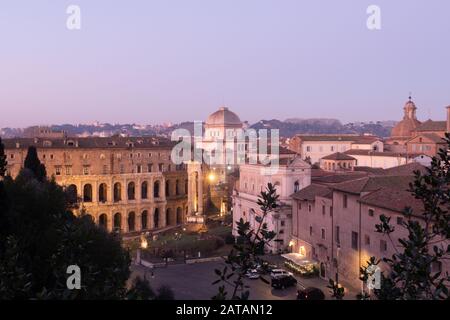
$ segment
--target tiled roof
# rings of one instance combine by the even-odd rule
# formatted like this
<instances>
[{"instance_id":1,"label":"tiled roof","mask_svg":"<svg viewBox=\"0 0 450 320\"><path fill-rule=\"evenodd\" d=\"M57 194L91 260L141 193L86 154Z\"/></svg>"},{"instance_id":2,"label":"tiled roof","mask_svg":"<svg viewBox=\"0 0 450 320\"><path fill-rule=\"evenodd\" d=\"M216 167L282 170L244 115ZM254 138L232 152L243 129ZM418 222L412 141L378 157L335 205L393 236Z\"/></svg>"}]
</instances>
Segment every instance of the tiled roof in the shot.
<instances>
[{"instance_id":1,"label":"tiled roof","mask_svg":"<svg viewBox=\"0 0 450 320\"><path fill-rule=\"evenodd\" d=\"M360 144L380 140L380 138L373 136L348 135L305 135L299 134L295 136L299 138L303 141L345 141L352 142Z\"/></svg>"},{"instance_id":2,"label":"tiled roof","mask_svg":"<svg viewBox=\"0 0 450 320\"><path fill-rule=\"evenodd\" d=\"M403 212L406 207L410 207L413 211L413 215L420 216L424 209L423 203L412 195L410 191L405 190L401 190L394 188L383 188L385 189L378 190L371 193L362 197L359 201L365 204L398 212Z\"/></svg>"},{"instance_id":3,"label":"tiled roof","mask_svg":"<svg viewBox=\"0 0 450 320\"><path fill-rule=\"evenodd\" d=\"M24 138L4 139L3 142L6 149L25 149L30 146L34 146L38 148L67 149L85 149L97 148L104 149L109 148L113 149L134 148L165 149L172 148L176 143L164 138L154 137L89 137L83 138L75 137L71 138L69 137L64 139L62 138L55 139L47 138Z\"/></svg>"},{"instance_id":4,"label":"tiled roof","mask_svg":"<svg viewBox=\"0 0 450 320\"><path fill-rule=\"evenodd\" d=\"M385 188L392 188L400 190L407 190L409 187L409 183L413 182L414 176L409 176L404 175L402 176L371 176L337 184L331 187L336 190L349 193L358 194L366 192L370 192Z\"/></svg>"},{"instance_id":5,"label":"tiled roof","mask_svg":"<svg viewBox=\"0 0 450 320\"><path fill-rule=\"evenodd\" d=\"M411 163L383 170L383 174L386 175L402 176L405 175L414 175L414 171L419 171L422 173L426 173L426 167L417 162L413 162Z\"/></svg>"},{"instance_id":6,"label":"tiled roof","mask_svg":"<svg viewBox=\"0 0 450 320\"><path fill-rule=\"evenodd\" d=\"M368 175L364 172L347 172L349 173L341 174L337 174L335 173L330 175L324 176L320 176L312 177L313 182L319 184L334 184L360 179Z\"/></svg>"},{"instance_id":7,"label":"tiled roof","mask_svg":"<svg viewBox=\"0 0 450 320\"><path fill-rule=\"evenodd\" d=\"M367 155L376 156L393 157L397 157L395 158L402 157L406 157L410 158L422 155L418 153L408 153L388 152L383 152L368 150L356 149L352 149L344 152L345 154L350 155Z\"/></svg>"},{"instance_id":8,"label":"tiled roof","mask_svg":"<svg viewBox=\"0 0 450 320\"><path fill-rule=\"evenodd\" d=\"M438 121L428 120L424 122L421 125L416 128L416 131L420 132L425 131L446 131L447 123L446 121Z\"/></svg>"},{"instance_id":9,"label":"tiled roof","mask_svg":"<svg viewBox=\"0 0 450 320\"><path fill-rule=\"evenodd\" d=\"M324 197L328 198L332 198L332 189L326 186L316 184L312 184L305 188L304 188L291 196L294 199L299 200L303 200L314 201L316 196Z\"/></svg>"},{"instance_id":10,"label":"tiled roof","mask_svg":"<svg viewBox=\"0 0 450 320\"><path fill-rule=\"evenodd\" d=\"M357 172L365 172L376 175L381 175L386 171L382 168L375 168L364 166L356 166L352 168L354 169L353 170Z\"/></svg>"},{"instance_id":11,"label":"tiled roof","mask_svg":"<svg viewBox=\"0 0 450 320\"><path fill-rule=\"evenodd\" d=\"M445 142L444 138L443 138L435 133L423 133L418 136L420 137L424 137L435 143L439 144L440 143L444 144Z\"/></svg>"},{"instance_id":12,"label":"tiled roof","mask_svg":"<svg viewBox=\"0 0 450 320\"><path fill-rule=\"evenodd\" d=\"M327 160L356 160L356 159L346 154L338 152L331 154L322 158L322 159Z\"/></svg>"}]
</instances>

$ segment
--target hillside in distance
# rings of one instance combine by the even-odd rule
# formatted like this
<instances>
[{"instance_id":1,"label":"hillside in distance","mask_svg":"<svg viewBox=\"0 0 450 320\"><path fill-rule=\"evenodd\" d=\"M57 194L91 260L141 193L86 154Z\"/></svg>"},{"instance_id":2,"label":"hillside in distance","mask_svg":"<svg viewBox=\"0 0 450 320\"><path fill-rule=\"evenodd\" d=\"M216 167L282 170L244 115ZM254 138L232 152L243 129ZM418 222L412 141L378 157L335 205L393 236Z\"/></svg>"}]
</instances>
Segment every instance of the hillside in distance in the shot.
<instances>
[{"instance_id":1,"label":"hillside in distance","mask_svg":"<svg viewBox=\"0 0 450 320\"><path fill-rule=\"evenodd\" d=\"M359 122L343 124L338 120L334 119L288 119L284 121L274 119L272 120L262 120L249 126L254 129L278 129L281 137L287 138L299 134L369 134L381 137L389 137L392 127L396 123L392 121L380 122ZM169 137L174 129L185 129L193 134L194 122L183 122L178 124L150 125L124 124L111 124L105 123L85 124L71 125L73 124L53 125L49 127L56 131L65 131L68 136L76 136L83 137L94 136L107 137L115 135L128 136L146 136L155 135ZM20 137L29 136L26 132L30 132L33 127L23 129L21 128L6 128L0 129L0 136L4 138Z\"/></svg>"}]
</instances>

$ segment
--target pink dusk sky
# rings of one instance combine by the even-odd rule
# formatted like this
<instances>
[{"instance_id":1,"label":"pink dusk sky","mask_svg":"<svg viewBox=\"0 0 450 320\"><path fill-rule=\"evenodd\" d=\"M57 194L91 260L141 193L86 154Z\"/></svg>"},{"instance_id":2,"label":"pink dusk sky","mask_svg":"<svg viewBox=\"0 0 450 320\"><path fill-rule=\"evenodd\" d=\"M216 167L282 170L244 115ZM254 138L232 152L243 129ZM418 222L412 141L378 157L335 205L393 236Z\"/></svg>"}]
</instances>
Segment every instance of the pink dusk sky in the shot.
<instances>
[{"instance_id":1,"label":"pink dusk sky","mask_svg":"<svg viewBox=\"0 0 450 320\"><path fill-rule=\"evenodd\" d=\"M114 1L110 0L38 0L1 0L0 5L0 127L17 127L40 124L83 123L96 121L116 123L136 123L147 124L201 120L225 103L243 119L252 122L262 119L311 118L336 118L344 121L394 120L402 118L402 107L411 91L417 105L419 119L445 119L445 106L450 105L450 0L390 0L314 0L157 0ZM367 7L376 3L381 9L381 30L371 31L366 27ZM81 30L68 30L66 26L68 5L78 5L81 9Z\"/></svg>"}]
</instances>

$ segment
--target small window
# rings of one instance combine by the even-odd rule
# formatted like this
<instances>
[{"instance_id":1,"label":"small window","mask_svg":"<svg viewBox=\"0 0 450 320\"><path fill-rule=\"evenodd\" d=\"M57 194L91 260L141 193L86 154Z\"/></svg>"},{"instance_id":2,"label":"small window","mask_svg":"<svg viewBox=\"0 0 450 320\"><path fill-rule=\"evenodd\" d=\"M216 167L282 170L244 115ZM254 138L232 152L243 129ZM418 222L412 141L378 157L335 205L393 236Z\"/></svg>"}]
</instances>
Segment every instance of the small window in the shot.
<instances>
[{"instance_id":1,"label":"small window","mask_svg":"<svg viewBox=\"0 0 450 320\"><path fill-rule=\"evenodd\" d=\"M339 246L340 242L340 230L339 226L336 226L335 229L335 236L336 242Z\"/></svg>"},{"instance_id":2,"label":"small window","mask_svg":"<svg viewBox=\"0 0 450 320\"><path fill-rule=\"evenodd\" d=\"M280 231L279 229L279 234L284 234L284 230L282 228Z\"/></svg>"},{"instance_id":3,"label":"small window","mask_svg":"<svg viewBox=\"0 0 450 320\"><path fill-rule=\"evenodd\" d=\"M141 165L137 165L136 168L136 173L142 173L142 166Z\"/></svg>"},{"instance_id":4,"label":"small window","mask_svg":"<svg viewBox=\"0 0 450 320\"><path fill-rule=\"evenodd\" d=\"M58 166L56 167L55 168L55 175L60 176L61 174L61 168L62 167Z\"/></svg>"},{"instance_id":5,"label":"small window","mask_svg":"<svg viewBox=\"0 0 450 320\"><path fill-rule=\"evenodd\" d=\"M85 175L89 175L89 166L84 166L83 169L83 174Z\"/></svg>"},{"instance_id":6,"label":"small window","mask_svg":"<svg viewBox=\"0 0 450 320\"><path fill-rule=\"evenodd\" d=\"M330 217L334 216L333 215L333 206L330 206Z\"/></svg>"},{"instance_id":7,"label":"small window","mask_svg":"<svg viewBox=\"0 0 450 320\"><path fill-rule=\"evenodd\" d=\"M148 164L147 166L147 170L148 172L152 172L152 164Z\"/></svg>"},{"instance_id":8,"label":"small window","mask_svg":"<svg viewBox=\"0 0 450 320\"><path fill-rule=\"evenodd\" d=\"M106 175L107 173L108 175L108 166L107 165L103 165L102 170L102 174Z\"/></svg>"},{"instance_id":9,"label":"small window","mask_svg":"<svg viewBox=\"0 0 450 320\"><path fill-rule=\"evenodd\" d=\"M283 220L281 220L280 224L283 228L285 225L285 221Z\"/></svg>"},{"instance_id":10,"label":"small window","mask_svg":"<svg viewBox=\"0 0 450 320\"><path fill-rule=\"evenodd\" d=\"M65 169L65 174L67 175L71 175L72 173L72 167L70 166L66 166Z\"/></svg>"},{"instance_id":11,"label":"small window","mask_svg":"<svg viewBox=\"0 0 450 320\"><path fill-rule=\"evenodd\" d=\"M358 234L359 233L352 231L351 237L352 237L351 239L352 247L354 250L358 250Z\"/></svg>"},{"instance_id":12,"label":"small window","mask_svg":"<svg viewBox=\"0 0 450 320\"><path fill-rule=\"evenodd\" d=\"M345 193L343 196L343 208L347 208L348 206L348 197Z\"/></svg>"},{"instance_id":13,"label":"small window","mask_svg":"<svg viewBox=\"0 0 450 320\"><path fill-rule=\"evenodd\" d=\"M302 209L302 205L300 200L298 203L298 210L301 210Z\"/></svg>"},{"instance_id":14,"label":"small window","mask_svg":"<svg viewBox=\"0 0 450 320\"><path fill-rule=\"evenodd\" d=\"M321 238L324 239L325 239L326 235L326 232L324 228L322 228L321 231Z\"/></svg>"},{"instance_id":15,"label":"small window","mask_svg":"<svg viewBox=\"0 0 450 320\"><path fill-rule=\"evenodd\" d=\"M364 240L364 242L366 246L370 246L370 237L369 235L365 235Z\"/></svg>"},{"instance_id":16,"label":"small window","mask_svg":"<svg viewBox=\"0 0 450 320\"><path fill-rule=\"evenodd\" d=\"M325 215L326 213L326 206L324 205L322 205L322 215Z\"/></svg>"},{"instance_id":17,"label":"small window","mask_svg":"<svg viewBox=\"0 0 450 320\"><path fill-rule=\"evenodd\" d=\"M380 251L383 252L387 251L387 242L384 240L380 240Z\"/></svg>"},{"instance_id":18,"label":"small window","mask_svg":"<svg viewBox=\"0 0 450 320\"><path fill-rule=\"evenodd\" d=\"M375 216L374 215L374 209L369 209L368 211L368 215L371 217Z\"/></svg>"},{"instance_id":19,"label":"small window","mask_svg":"<svg viewBox=\"0 0 450 320\"><path fill-rule=\"evenodd\" d=\"M313 227L311 226L310 225L309 230L310 236L314 235L313 234Z\"/></svg>"}]
</instances>

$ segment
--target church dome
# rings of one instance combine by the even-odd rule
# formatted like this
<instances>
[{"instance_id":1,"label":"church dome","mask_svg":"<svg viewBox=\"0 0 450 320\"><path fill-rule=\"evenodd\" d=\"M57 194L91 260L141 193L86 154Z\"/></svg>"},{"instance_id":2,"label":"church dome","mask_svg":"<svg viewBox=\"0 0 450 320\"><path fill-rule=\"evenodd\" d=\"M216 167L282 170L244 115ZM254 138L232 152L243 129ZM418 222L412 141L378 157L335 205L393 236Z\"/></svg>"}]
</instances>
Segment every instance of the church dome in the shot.
<instances>
[{"instance_id":1,"label":"church dome","mask_svg":"<svg viewBox=\"0 0 450 320\"><path fill-rule=\"evenodd\" d=\"M407 138L412 137L412 133L421 123L417 120L416 115L416 107L414 103L410 98L406 103L404 107L404 118L399 122L394 127L391 132L391 138Z\"/></svg>"},{"instance_id":2,"label":"church dome","mask_svg":"<svg viewBox=\"0 0 450 320\"><path fill-rule=\"evenodd\" d=\"M242 123L240 119L235 113L231 111L226 107L221 107L219 110L213 113L208 117L206 121L206 125L213 126L242 126Z\"/></svg>"}]
</instances>

